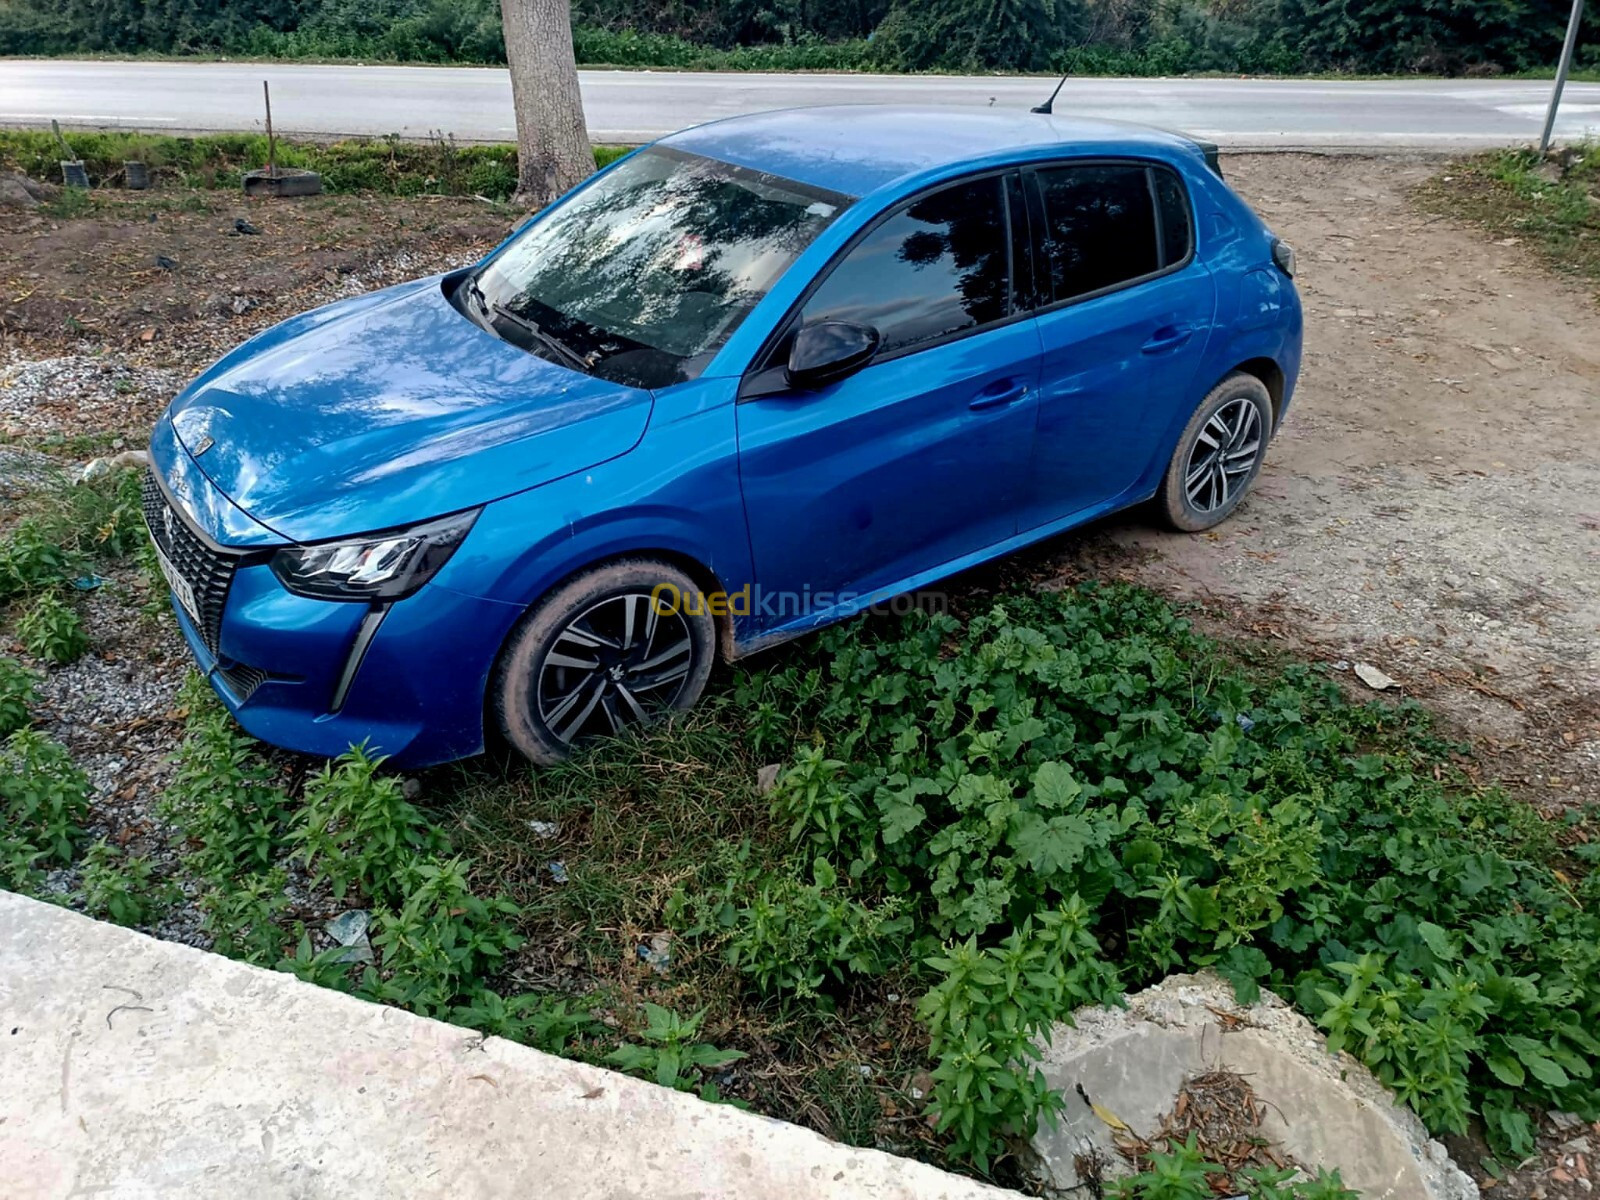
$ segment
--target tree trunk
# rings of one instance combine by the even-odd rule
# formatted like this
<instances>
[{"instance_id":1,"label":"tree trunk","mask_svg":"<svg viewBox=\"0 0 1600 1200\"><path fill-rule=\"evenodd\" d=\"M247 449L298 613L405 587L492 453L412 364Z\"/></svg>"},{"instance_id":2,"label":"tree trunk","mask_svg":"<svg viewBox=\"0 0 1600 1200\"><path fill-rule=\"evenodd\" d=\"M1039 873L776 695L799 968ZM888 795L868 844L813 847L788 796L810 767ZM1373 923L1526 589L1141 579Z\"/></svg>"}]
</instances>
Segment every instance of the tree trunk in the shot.
<instances>
[{"instance_id":1,"label":"tree trunk","mask_svg":"<svg viewBox=\"0 0 1600 1200\"><path fill-rule=\"evenodd\" d=\"M592 174L595 165L584 116L575 63L568 0L501 0L505 44L510 71L518 136L518 188L513 202L529 207L541 207Z\"/></svg>"}]
</instances>

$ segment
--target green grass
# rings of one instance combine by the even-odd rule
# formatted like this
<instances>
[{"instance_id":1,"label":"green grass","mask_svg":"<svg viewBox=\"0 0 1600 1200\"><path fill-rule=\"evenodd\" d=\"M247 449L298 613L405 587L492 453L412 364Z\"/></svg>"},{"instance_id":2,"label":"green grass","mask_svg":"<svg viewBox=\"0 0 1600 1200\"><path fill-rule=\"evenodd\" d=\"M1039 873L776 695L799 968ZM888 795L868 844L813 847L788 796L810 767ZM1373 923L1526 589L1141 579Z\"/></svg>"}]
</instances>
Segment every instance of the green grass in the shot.
<instances>
[{"instance_id":1,"label":"green grass","mask_svg":"<svg viewBox=\"0 0 1600 1200\"><path fill-rule=\"evenodd\" d=\"M326 190L333 193L367 191L404 196L428 194L479 195L495 200L509 199L516 185L516 147L508 144L459 144L446 138L413 143L393 138L322 142L278 139L275 158L279 166L319 171ZM268 142L263 134L217 134L183 137L126 132L69 132L66 137L96 186L119 186L125 160L149 163L159 185L170 184L186 188L239 188L243 172L267 165ZM0 165L59 184L61 149L49 132L0 129ZM82 193L67 188L49 208L57 216L73 216L87 210L89 200ZM627 147L595 147L596 166L605 166L627 152Z\"/></svg>"},{"instance_id":2,"label":"green grass","mask_svg":"<svg viewBox=\"0 0 1600 1200\"><path fill-rule=\"evenodd\" d=\"M1431 211L1476 225L1497 239L1517 237L1536 250L1550 267L1600 287L1600 142L1574 146L1543 158L1532 150L1495 151L1457 160L1417 190L1417 201Z\"/></svg>"}]
</instances>

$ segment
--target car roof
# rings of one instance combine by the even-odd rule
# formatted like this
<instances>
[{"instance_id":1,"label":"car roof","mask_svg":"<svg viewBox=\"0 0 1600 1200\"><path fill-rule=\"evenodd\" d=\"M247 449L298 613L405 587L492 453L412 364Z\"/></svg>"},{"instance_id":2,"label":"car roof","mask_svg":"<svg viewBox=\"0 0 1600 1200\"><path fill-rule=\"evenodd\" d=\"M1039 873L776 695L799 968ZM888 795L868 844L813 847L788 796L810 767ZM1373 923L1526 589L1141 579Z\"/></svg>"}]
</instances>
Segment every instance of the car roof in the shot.
<instances>
[{"instance_id":1,"label":"car roof","mask_svg":"<svg viewBox=\"0 0 1600 1200\"><path fill-rule=\"evenodd\" d=\"M861 196L909 175L967 164L984 165L1055 148L1078 154L1150 154L1162 151L1194 151L1195 144L1181 135L1139 124L1018 110L972 107L907 107L872 105L839 105L788 109L730 118L688 129L661 139L661 144L854 196Z\"/></svg>"}]
</instances>

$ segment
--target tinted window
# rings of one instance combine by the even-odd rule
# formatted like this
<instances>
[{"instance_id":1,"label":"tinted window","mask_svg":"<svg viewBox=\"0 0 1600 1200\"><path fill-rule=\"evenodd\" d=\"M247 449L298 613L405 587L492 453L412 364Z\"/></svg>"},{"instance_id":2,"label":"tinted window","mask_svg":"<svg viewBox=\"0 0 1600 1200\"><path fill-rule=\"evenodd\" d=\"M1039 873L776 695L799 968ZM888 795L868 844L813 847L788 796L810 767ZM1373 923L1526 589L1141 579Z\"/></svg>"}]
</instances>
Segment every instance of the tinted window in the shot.
<instances>
[{"instance_id":1,"label":"tinted window","mask_svg":"<svg viewBox=\"0 0 1600 1200\"><path fill-rule=\"evenodd\" d=\"M797 255L832 221L849 199L782 178L658 147L633 156L533 224L457 293L458 306L501 337L604 378L654 388L694 376Z\"/></svg>"},{"instance_id":2,"label":"tinted window","mask_svg":"<svg viewBox=\"0 0 1600 1200\"><path fill-rule=\"evenodd\" d=\"M802 323L826 319L848 321L875 327L881 335L883 352L912 347L1004 318L1010 311L1007 229L999 177L948 187L913 203L875 228L836 266L804 305Z\"/></svg>"},{"instance_id":3,"label":"tinted window","mask_svg":"<svg viewBox=\"0 0 1600 1200\"><path fill-rule=\"evenodd\" d=\"M1056 300L1083 295L1159 270L1154 205L1145 166L1105 164L1046 169L1038 173L1043 195L1046 222L1045 251Z\"/></svg>"},{"instance_id":4,"label":"tinted window","mask_svg":"<svg viewBox=\"0 0 1600 1200\"><path fill-rule=\"evenodd\" d=\"M1192 247L1192 237L1189 202L1184 187L1174 172L1155 168L1154 173L1163 236L1164 266L1181 262L1187 258Z\"/></svg>"}]
</instances>

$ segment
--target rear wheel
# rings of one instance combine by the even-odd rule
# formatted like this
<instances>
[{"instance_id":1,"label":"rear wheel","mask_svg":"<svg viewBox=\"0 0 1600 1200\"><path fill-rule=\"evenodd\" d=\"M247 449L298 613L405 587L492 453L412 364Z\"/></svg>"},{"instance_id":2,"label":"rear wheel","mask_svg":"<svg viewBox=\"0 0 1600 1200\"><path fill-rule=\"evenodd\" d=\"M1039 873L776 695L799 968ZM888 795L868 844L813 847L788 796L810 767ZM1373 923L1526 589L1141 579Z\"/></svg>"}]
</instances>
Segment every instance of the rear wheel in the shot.
<instances>
[{"instance_id":1,"label":"rear wheel","mask_svg":"<svg viewBox=\"0 0 1600 1200\"><path fill-rule=\"evenodd\" d=\"M575 745L590 738L618 733L626 726L690 708L703 693L714 660L715 626L703 603L698 614L689 614L676 598L699 595L700 589L684 572L664 562L630 558L586 571L556 588L529 611L507 645L490 691L494 709L506 741L535 764L549 765L566 759Z\"/></svg>"},{"instance_id":2,"label":"rear wheel","mask_svg":"<svg viewBox=\"0 0 1600 1200\"><path fill-rule=\"evenodd\" d=\"M1238 372L1219 383L1200 404L1179 438L1157 501L1165 519L1177 530L1198 531L1210 528L1229 517L1253 483L1263 461L1271 430L1272 412L1270 393L1258 377Z\"/></svg>"}]
</instances>

